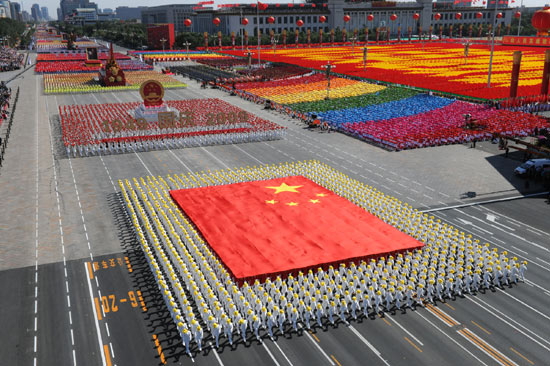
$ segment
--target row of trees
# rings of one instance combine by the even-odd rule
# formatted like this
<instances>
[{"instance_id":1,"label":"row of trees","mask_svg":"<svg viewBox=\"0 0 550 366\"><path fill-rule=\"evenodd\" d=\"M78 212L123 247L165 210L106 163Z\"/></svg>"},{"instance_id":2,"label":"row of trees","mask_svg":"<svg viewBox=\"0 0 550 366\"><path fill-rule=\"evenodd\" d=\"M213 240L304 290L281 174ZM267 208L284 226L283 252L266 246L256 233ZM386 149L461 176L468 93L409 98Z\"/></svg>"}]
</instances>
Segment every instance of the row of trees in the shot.
<instances>
[{"instance_id":1,"label":"row of trees","mask_svg":"<svg viewBox=\"0 0 550 366\"><path fill-rule=\"evenodd\" d=\"M83 36L102 39L112 42L131 49L138 49L147 44L146 24L115 21L109 21L107 22L99 22L89 25L76 25L64 22L52 22L53 26L62 31L68 33L74 33L79 36Z\"/></svg>"},{"instance_id":2,"label":"row of trees","mask_svg":"<svg viewBox=\"0 0 550 366\"><path fill-rule=\"evenodd\" d=\"M174 48L184 49L186 42L189 42L191 48L200 47L204 46L204 33L183 32L177 35L175 41ZM536 30L530 25L530 17L525 16L522 20L521 31L521 35L532 35L536 34ZM334 33L334 42L341 42L343 38L343 34L344 30L337 28ZM307 43L307 30L303 30L299 33L298 42L302 44ZM287 31L286 38L286 44L295 44L295 33ZM218 46L218 39L217 34L209 34L209 46ZM268 34L262 34L261 41L262 46L271 44L271 36ZM361 29L357 31L357 42L365 42L365 29ZM222 35L222 46L231 46L231 36L227 35ZM319 32L311 32L311 43L319 43L320 37ZM517 35L517 27L518 20L514 20L510 28L510 34ZM369 28L369 41L376 41L376 29ZM248 43L250 47L257 45L257 37L253 36L248 36ZM331 41L331 36L330 32L323 32L323 42L327 43ZM465 38L469 36L469 25L464 25L462 31L462 37ZM404 39L408 38L408 29L402 26L401 33L401 38ZM459 25L454 25L452 32L453 37L459 37ZM350 41L354 35L354 30L346 30L346 40ZM488 25L482 25L482 36L486 37L489 32ZM281 34L275 34L275 39L279 45L283 45L283 39ZM479 32L478 26L473 26L472 33L472 37L477 37ZM442 32L443 36L450 36L450 27L444 27ZM432 30L432 35L439 36L439 27L437 24ZM379 38L381 41L386 39L386 34L380 28ZM235 46L241 46L241 38L238 34L235 38ZM502 27L500 31L501 36L506 35L508 31L508 27ZM423 31L426 35L430 29L424 29ZM396 34L390 35L394 39ZM413 31L416 35L418 31Z\"/></svg>"},{"instance_id":3,"label":"row of trees","mask_svg":"<svg viewBox=\"0 0 550 366\"><path fill-rule=\"evenodd\" d=\"M25 23L20 21L9 18L0 18L0 38L4 39L7 44L12 47L16 46L20 46L21 48L25 48L29 45L31 38L32 32L27 27Z\"/></svg>"}]
</instances>

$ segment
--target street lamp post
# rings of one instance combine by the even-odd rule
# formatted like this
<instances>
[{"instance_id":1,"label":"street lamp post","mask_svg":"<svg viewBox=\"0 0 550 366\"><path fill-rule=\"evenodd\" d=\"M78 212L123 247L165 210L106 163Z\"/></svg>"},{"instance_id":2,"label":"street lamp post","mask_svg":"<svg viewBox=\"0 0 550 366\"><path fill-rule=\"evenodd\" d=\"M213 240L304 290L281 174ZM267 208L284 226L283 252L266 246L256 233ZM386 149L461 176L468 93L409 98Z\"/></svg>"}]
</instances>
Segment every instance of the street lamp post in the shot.
<instances>
[{"instance_id":1,"label":"street lamp post","mask_svg":"<svg viewBox=\"0 0 550 366\"><path fill-rule=\"evenodd\" d=\"M188 61L190 60L189 55L189 49L190 43L186 40L184 44L186 47L186 57Z\"/></svg>"},{"instance_id":2,"label":"street lamp post","mask_svg":"<svg viewBox=\"0 0 550 366\"><path fill-rule=\"evenodd\" d=\"M276 51L276 46L279 41L278 38L278 34L277 36L273 38L273 42L272 43L274 55L275 55Z\"/></svg>"},{"instance_id":3,"label":"street lamp post","mask_svg":"<svg viewBox=\"0 0 550 366\"><path fill-rule=\"evenodd\" d=\"M357 36L354 36L349 39L352 41L352 52L354 52L355 43L357 40Z\"/></svg>"},{"instance_id":4,"label":"street lamp post","mask_svg":"<svg viewBox=\"0 0 550 366\"><path fill-rule=\"evenodd\" d=\"M162 43L163 51L164 53L165 49L165 42L168 41L164 38L160 39L160 42Z\"/></svg>"},{"instance_id":5,"label":"street lamp post","mask_svg":"<svg viewBox=\"0 0 550 366\"><path fill-rule=\"evenodd\" d=\"M496 20L498 5L498 1L495 1L495 7L493 20L492 35L491 47L490 58L489 66L488 75L487 87L490 88L491 86L491 80L492 66L494 51L495 36Z\"/></svg>"},{"instance_id":6,"label":"street lamp post","mask_svg":"<svg viewBox=\"0 0 550 366\"><path fill-rule=\"evenodd\" d=\"M521 8L520 14L518 20L518 34L516 35L520 36L521 20L522 13L523 9L522 10L523 6L523 0L521 1L520 10Z\"/></svg>"},{"instance_id":7,"label":"street lamp post","mask_svg":"<svg viewBox=\"0 0 550 366\"><path fill-rule=\"evenodd\" d=\"M327 83L327 95L325 99L328 100L330 99L330 75L332 68L335 68L335 66L331 65L329 60L326 65L323 67L326 69Z\"/></svg>"}]
</instances>

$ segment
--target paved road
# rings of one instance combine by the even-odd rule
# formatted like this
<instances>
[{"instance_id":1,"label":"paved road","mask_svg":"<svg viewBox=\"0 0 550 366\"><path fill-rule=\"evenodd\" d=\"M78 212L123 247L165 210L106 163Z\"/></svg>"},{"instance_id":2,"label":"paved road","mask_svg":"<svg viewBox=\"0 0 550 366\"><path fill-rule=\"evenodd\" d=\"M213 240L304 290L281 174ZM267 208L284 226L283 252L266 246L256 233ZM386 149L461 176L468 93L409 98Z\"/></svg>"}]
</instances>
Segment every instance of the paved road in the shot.
<instances>
[{"instance_id":1,"label":"paved road","mask_svg":"<svg viewBox=\"0 0 550 366\"><path fill-rule=\"evenodd\" d=\"M460 145L396 152L388 152L341 134L307 130L294 121L217 90L202 90L192 81L186 90L166 91L166 99L219 97L260 116L288 127L287 138L278 141L84 158L68 158L59 144L59 127L56 115L59 105L136 101L140 98L136 92L43 96L40 77L26 73L12 83L21 86L21 95L8 148L5 165L0 169L0 195L2 201L0 248L0 316L1 337L0 360L9 365L79 365L144 365L177 364L232 365L338 365L485 364L524 365L547 364L550 354L550 286L548 282L550 268L548 215L550 207L541 197L502 201L497 200L519 195L522 183L510 173L517 163L485 149L473 149ZM217 352L209 348L200 353L195 348L193 360L182 354L182 349L121 207L116 181L133 177L283 162L308 159L320 160L421 210L431 210L432 215L530 263L527 283L503 290L459 298L431 308L424 308L373 318L364 318L307 332L278 334L275 340L268 339L230 346L224 343ZM469 205L481 200L498 202L479 205ZM476 192L476 197L468 198L467 192Z\"/></svg>"}]
</instances>

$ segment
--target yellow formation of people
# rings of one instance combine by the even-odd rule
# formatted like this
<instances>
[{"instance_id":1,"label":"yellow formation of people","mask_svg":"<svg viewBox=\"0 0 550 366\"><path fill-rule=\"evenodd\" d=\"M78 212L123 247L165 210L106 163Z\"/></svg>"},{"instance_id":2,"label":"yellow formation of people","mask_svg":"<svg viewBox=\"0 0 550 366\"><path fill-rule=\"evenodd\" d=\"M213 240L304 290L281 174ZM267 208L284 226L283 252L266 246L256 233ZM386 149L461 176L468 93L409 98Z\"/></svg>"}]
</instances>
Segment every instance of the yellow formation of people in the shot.
<instances>
[{"instance_id":1,"label":"yellow formation of people","mask_svg":"<svg viewBox=\"0 0 550 366\"><path fill-rule=\"evenodd\" d=\"M193 349L202 350L205 339L210 339L218 348L221 337L225 337L229 343L266 336L273 337L274 332L296 331L301 327L309 328L395 310L400 310L476 292L484 288L502 287L523 280L527 263L508 257L506 250L501 252L453 227L365 184L351 178L323 163L316 161L304 161L265 166L203 172L119 181L125 203L143 251L188 353ZM271 179L297 175L301 175L347 199L381 219L425 244L421 249L357 263L342 263L338 266L295 273L285 278L279 277L238 285L211 249L169 195L170 190Z\"/></svg>"}]
</instances>

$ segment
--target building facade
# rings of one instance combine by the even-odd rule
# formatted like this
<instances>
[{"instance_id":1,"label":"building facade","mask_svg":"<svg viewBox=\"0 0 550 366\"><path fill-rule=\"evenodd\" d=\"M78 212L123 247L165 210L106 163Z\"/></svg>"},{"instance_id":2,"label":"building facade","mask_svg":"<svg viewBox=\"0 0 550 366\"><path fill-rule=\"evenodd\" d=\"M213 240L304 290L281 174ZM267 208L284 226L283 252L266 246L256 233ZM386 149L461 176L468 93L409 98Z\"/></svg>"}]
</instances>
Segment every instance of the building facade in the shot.
<instances>
[{"instance_id":1,"label":"building facade","mask_svg":"<svg viewBox=\"0 0 550 366\"><path fill-rule=\"evenodd\" d=\"M37 4L33 4L31 7L31 16L34 21L38 22L42 20L41 10L39 5Z\"/></svg>"},{"instance_id":2,"label":"building facade","mask_svg":"<svg viewBox=\"0 0 550 366\"><path fill-rule=\"evenodd\" d=\"M191 30L192 31L200 32L201 30L193 23L191 27L185 27L184 22L186 18L192 18L195 14L193 8L197 6L197 4L174 4L168 5L150 7L142 10L141 15L141 21L145 24L165 24L170 23L174 25L175 32L178 33Z\"/></svg>"},{"instance_id":3,"label":"building facade","mask_svg":"<svg viewBox=\"0 0 550 366\"><path fill-rule=\"evenodd\" d=\"M115 11L116 13L116 17L120 19L125 21L130 20L141 20L142 18L142 11L148 7L134 7L120 6L122 7L117 7Z\"/></svg>"},{"instance_id":4,"label":"building facade","mask_svg":"<svg viewBox=\"0 0 550 366\"><path fill-rule=\"evenodd\" d=\"M88 0L61 0L60 4L62 19L64 20L67 16L72 16L76 9L81 8L81 9L86 8L93 8L97 11L97 4L93 3Z\"/></svg>"},{"instance_id":5,"label":"building facade","mask_svg":"<svg viewBox=\"0 0 550 366\"><path fill-rule=\"evenodd\" d=\"M10 6L11 18L14 19L21 21L22 21L21 5L19 3L15 2L10 2Z\"/></svg>"},{"instance_id":6,"label":"building facade","mask_svg":"<svg viewBox=\"0 0 550 366\"><path fill-rule=\"evenodd\" d=\"M0 18L13 18L11 9L11 5L9 1L5 0L0 0Z\"/></svg>"}]
</instances>

